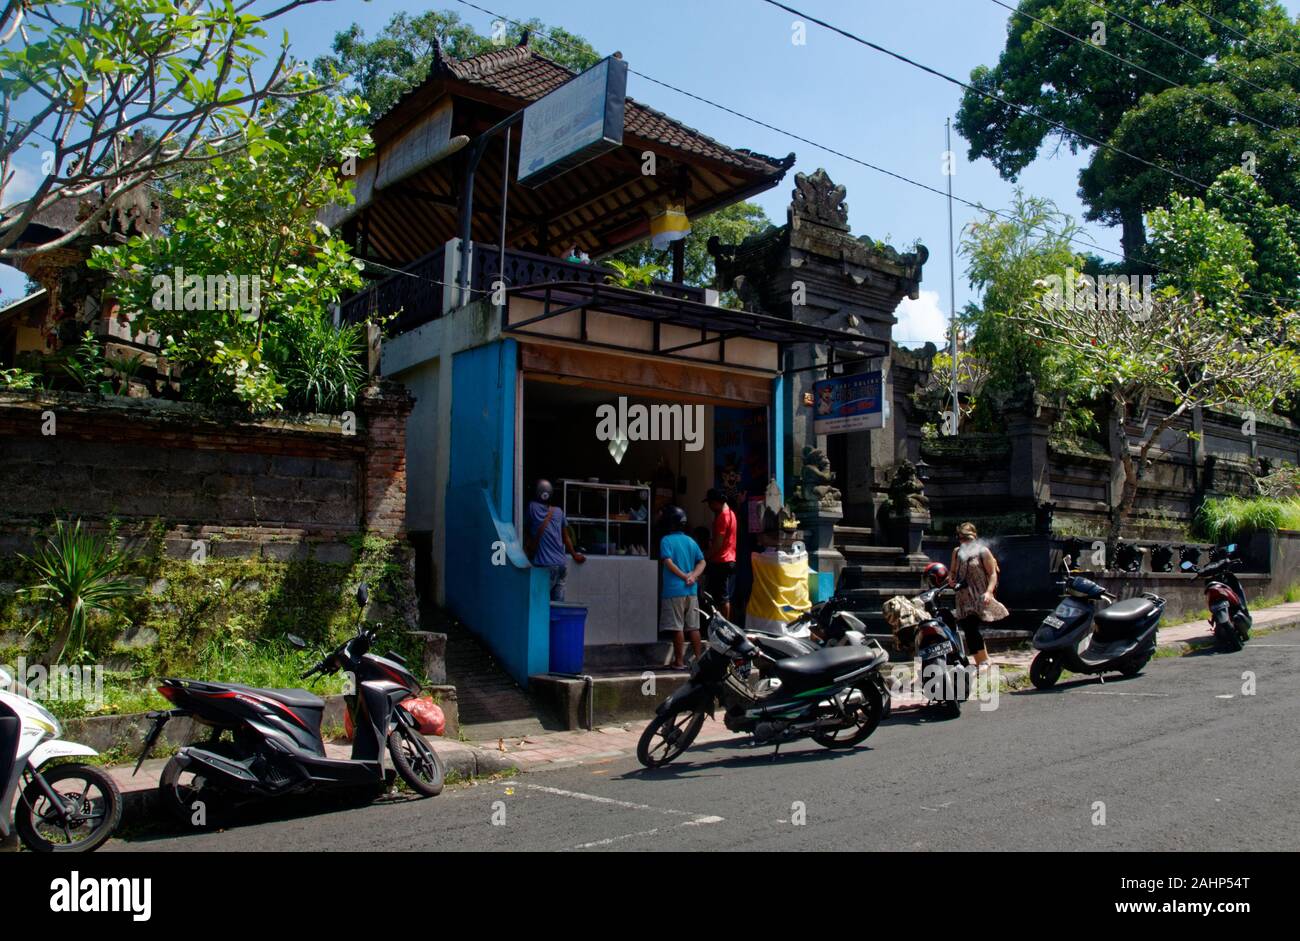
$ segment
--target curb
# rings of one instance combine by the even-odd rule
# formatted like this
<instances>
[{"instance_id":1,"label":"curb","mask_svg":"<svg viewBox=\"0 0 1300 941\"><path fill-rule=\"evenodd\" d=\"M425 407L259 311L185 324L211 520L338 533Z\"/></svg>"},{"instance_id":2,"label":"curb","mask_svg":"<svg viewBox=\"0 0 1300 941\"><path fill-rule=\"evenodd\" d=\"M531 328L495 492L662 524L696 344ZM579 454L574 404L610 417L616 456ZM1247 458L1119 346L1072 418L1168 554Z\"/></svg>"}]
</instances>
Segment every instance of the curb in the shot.
<instances>
[{"instance_id":1,"label":"curb","mask_svg":"<svg viewBox=\"0 0 1300 941\"><path fill-rule=\"evenodd\" d=\"M1158 644L1156 650L1158 655L1162 650L1168 655L1184 656L1205 649L1214 649L1218 643L1212 633L1207 635L1186 640ZM1262 626L1252 627L1251 634L1252 639L1295 627L1300 626L1300 617L1291 617L1268 623Z\"/></svg>"}]
</instances>

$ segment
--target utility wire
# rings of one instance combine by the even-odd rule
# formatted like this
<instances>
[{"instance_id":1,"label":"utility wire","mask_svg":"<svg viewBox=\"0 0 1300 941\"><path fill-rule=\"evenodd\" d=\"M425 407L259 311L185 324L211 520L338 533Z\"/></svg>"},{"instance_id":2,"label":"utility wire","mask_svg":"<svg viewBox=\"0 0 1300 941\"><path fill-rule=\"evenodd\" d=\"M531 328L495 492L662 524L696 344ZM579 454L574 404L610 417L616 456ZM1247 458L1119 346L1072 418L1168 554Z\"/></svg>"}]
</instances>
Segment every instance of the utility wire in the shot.
<instances>
[{"instance_id":1,"label":"utility wire","mask_svg":"<svg viewBox=\"0 0 1300 941\"><path fill-rule=\"evenodd\" d=\"M708 98L629 67L629 72L646 81L753 124L898 181L947 199L947 193L943 190L873 163L727 106ZM1180 272L1164 268L1147 259L1139 259L1075 235L1066 235L1044 225L1035 225L1031 229L1055 237L1062 237L1070 243L1117 259L1138 267L1173 276L1180 276ZM954 195L954 200L978 212L990 214L1011 221L1016 221L1015 215L1009 211L989 207ZM529 28L524 22L493 11L469 0L455 0L459 3L503 22L523 28ZM1251 291L1243 291L1241 295L1275 301L1287 305L1294 304L1297 299ZM575 52L589 52L543 28L538 31L557 44Z\"/></svg>"},{"instance_id":2,"label":"utility wire","mask_svg":"<svg viewBox=\"0 0 1300 941\"><path fill-rule=\"evenodd\" d=\"M1208 20L1218 25L1239 38L1271 55L1275 55L1295 68L1300 68L1300 64L1277 49L1273 49L1266 45L1257 41L1207 12L1198 8L1190 3L1184 2L1184 6Z\"/></svg>"},{"instance_id":3,"label":"utility wire","mask_svg":"<svg viewBox=\"0 0 1300 941\"><path fill-rule=\"evenodd\" d=\"M1093 0L1089 0L1090 5L1153 37L1190 57L1194 58L1206 66L1267 95L1290 107L1295 107L1296 101L1284 97L1273 90L1257 84L1239 73L1229 70L1220 62L1210 60L1181 44L1132 19Z\"/></svg>"}]
</instances>

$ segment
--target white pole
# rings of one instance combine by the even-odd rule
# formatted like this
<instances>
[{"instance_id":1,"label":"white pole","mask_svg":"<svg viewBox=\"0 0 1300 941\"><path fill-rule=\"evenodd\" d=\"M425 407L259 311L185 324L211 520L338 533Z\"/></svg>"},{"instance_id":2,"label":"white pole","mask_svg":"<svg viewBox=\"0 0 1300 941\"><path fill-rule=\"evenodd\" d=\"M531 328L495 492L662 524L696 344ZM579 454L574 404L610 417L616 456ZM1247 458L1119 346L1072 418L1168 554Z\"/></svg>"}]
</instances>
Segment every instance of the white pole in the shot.
<instances>
[{"instance_id":1,"label":"white pole","mask_svg":"<svg viewBox=\"0 0 1300 941\"><path fill-rule=\"evenodd\" d=\"M951 119L946 119L947 152L947 186L950 258L950 297L951 309L950 332L950 350L952 361L951 391L953 420L952 428L954 435L957 430L960 415L958 381L958 330L955 288L955 258L952 180L955 171L954 160L951 145Z\"/></svg>"}]
</instances>

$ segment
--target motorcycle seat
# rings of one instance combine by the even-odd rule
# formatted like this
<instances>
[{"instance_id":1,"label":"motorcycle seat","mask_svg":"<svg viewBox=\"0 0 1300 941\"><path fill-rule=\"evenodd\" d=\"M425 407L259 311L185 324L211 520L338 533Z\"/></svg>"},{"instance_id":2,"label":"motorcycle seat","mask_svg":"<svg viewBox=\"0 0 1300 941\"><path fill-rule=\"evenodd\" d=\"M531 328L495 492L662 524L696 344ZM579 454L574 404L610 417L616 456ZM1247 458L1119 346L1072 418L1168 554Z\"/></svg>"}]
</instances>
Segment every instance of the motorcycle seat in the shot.
<instances>
[{"instance_id":1,"label":"motorcycle seat","mask_svg":"<svg viewBox=\"0 0 1300 941\"><path fill-rule=\"evenodd\" d=\"M778 676L791 679L839 675L888 658L886 654L874 647L849 646L827 648L802 656L776 661L775 667Z\"/></svg>"},{"instance_id":2,"label":"motorcycle seat","mask_svg":"<svg viewBox=\"0 0 1300 941\"><path fill-rule=\"evenodd\" d=\"M1155 604L1146 598L1137 597L1117 602L1097 612L1094 616L1094 620L1098 625L1107 624L1115 626L1130 626L1144 619L1156 610Z\"/></svg>"},{"instance_id":3,"label":"motorcycle seat","mask_svg":"<svg viewBox=\"0 0 1300 941\"><path fill-rule=\"evenodd\" d=\"M320 697L308 691L300 689L274 689L256 688L237 684L225 683L210 684L232 690L268 697L289 706L301 708L324 709L325 701Z\"/></svg>"}]
</instances>

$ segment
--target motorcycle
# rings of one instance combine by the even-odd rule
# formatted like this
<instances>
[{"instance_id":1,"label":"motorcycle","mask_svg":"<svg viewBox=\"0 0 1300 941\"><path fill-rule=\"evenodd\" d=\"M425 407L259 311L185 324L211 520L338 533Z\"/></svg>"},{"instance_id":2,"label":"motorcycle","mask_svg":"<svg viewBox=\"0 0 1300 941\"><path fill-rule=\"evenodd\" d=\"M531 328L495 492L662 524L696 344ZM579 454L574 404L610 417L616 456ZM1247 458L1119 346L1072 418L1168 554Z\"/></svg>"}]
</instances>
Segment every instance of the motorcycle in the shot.
<instances>
[{"instance_id":1,"label":"motorcycle","mask_svg":"<svg viewBox=\"0 0 1300 941\"><path fill-rule=\"evenodd\" d=\"M1045 618L1033 637L1033 645L1039 652L1031 664L1030 680L1037 689L1044 690L1056 685L1064 668L1076 673L1094 675L1115 671L1128 678L1140 673L1155 653L1157 628L1166 605L1165 599L1151 593L1120 601L1092 580L1073 574L1070 569L1070 557L1066 556L1063 565L1066 577L1058 585L1065 593L1054 611ZM1107 606L1097 610L1098 602L1104 602Z\"/></svg>"},{"instance_id":2,"label":"motorcycle","mask_svg":"<svg viewBox=\"0 0 1300 941\"><path fill-rule=\"evenodd\" d=\"M869 644L866 625L851 612L841 609L845 599L834 597L817 604L791 622L773 630L751 627L746 628L746 637L774 660L807 655L828 647L865 646ZM751 674L750 682L757 693L764 695L780 685L779 678ZM893 701L889 689L881 674L877 673L883 705L881 718L889 718Z\"/></svg>"},{"instance_id":3,"label":"motorcycle","mask_svg":"<svg viewBox=\"0 0 1300 941\"><path fill-rule=\"evenodd\" d=\"M808 736L827 749L850 749L872 735L882 716L881 682L877 674L889 657L880 644L827 648L799 656L776 659L762 652L739 628L722 617L707 594L701 593L700 604L708 639L702 655L693 662L689 680L660 705L638 742L637 759L647 768L659 768L678 758L695 740L707 715L715 715L719 704L724 710L724 724L730 731L750 733L754 745L775 744ZM756 664L767 674L781 682L763 695L749 681Z\"/></svg>"},{"instance_id":4,"label":"motorcycle","mask_svg":"<svg viewBox=\"0 0 1300 941\"><path fill-rule=\"evenodd\" d=\"M1245 565L1242 559L1234 557L1237 547L1235 543L1212 552L1210 563L1199 567L1189 560L1181 563L1181 570L1206 580L1205 591L1210 616L1209 621L1220 647L1231 652L1240 651L1248 639L1253 622L1253 617L1248 607L1245 591L1234 571Z\"/></svg>"},{"instance_id":5,"label":"motorcycle","mask_svg":"<svg viewBox=\"0 0 1300 941\"><path fill-rule=\"evenodd\" d=\"M39 852L90 852L100 847L118 829L122 813L122 799L114 780L100 768L80 763L49 764L53 760L76 756L94 756L99 753L87 746L60 739L61 729L58 719L36 702L11 690L19 689L13 677L0 669L0 835L8 837L14 829L28 849ZM14 806L20 783L23 789Z\"/></svg>"},{"instance_id":6,"label":"motorcycle","mask_svg":"<svg viewBox=\"0 0 1300 941\"><path fill-rule=\"evenodd\" d=\"M237 684L166 678L157 690L178 708L150 714L154 721L136 765L137 772L171 718L188 716L212 728L209 740L182 748L163 768L158 788L165 806L182 820L190 820L196 805L224 807L254 799L304 793L322 787L382 788L388 783L383 753L385 744L394 769L408 785L423 796L435 796L443 790L444 764L419 731L415 717L399 704L420 694L421 686L400 655L391 652L382 657L369 652L379 630L362 624L351 638L301 675L303 679L345 671L354 678L355 692L344 697L355 724L351 759L327 758L320 730L325 701L304 689L258 689ZM357 602L364 607L369 594L364 584L358 589ZM289 641L301 649L307 645L290 634Z\"/></svg>"},{"instance_id":7,"label":"motorcycle","mask_svg":"<svg viewBox=\"0 0 1300 941\"><path fill-rule=\"evenodd\" d=\"M921 663L922 690L931 704L940 705L947 716L954 718L960 716L962 703L969 699L975 676L965 646L964 639L957 626L954 612L949 608L939 609L937 601L942 596L955 593L960 586L941 585L928 589L913 599L913 603L925 609L930 618L913 626L901 627L896 634L900 647L914 648Z\"/></svg>"}]
</instances>

